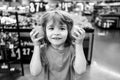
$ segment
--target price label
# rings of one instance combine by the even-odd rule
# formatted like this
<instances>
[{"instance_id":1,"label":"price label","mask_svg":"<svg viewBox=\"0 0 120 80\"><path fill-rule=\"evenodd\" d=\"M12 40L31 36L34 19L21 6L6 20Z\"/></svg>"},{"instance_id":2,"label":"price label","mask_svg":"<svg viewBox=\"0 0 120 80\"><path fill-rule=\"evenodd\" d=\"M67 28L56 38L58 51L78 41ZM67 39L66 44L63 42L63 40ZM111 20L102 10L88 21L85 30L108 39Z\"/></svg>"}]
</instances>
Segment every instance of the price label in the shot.
<instances>
[{"instance_id":1,"label":"price label","mask_svg":"<svg viewBox=\"0 0 120 80\"><path fill-rule=\"evenodd\" d=\"M109 28L116 27L117 22L116 24L117 21L115 20L108 20L110 19L106 20L103 22L103 28Z\"/></svg>"},{"instance_id":2,"label":"price label","mask_svg":"<svg viewBox=\"0 0 120 80\"><path fill-rule=\"evenodd\" d=\"M24 48L22 49L23 55L30 55L30 48Z\"/></svg>"},{"instance_id":3,"label":"price label","mask_svg":"<svg viewBox=\"0 0 120 80\"><path fill-rule=\"evenodd\" d=\"M31 7L29 8L30 12L34 13L35 11L35 6L33 2L31 2L29 6Z\"/></svg>"},{"instance_id":4,"label":"price label","mask_svg":"<svg viewBox=\"0 0 120 80\"><path fill-rule=\"evenodd\" d=\"M104 24L103 22L103 26L104 28L108 28L113 24L109 22L105 22Z\"/></svg>"},{"instance_id":5,"label":"price label","mask_svg":"<svg viewBox=\"0 0 120 80\"><path fill-rule=\"evenodd\" d=\"M32 2L34 1L30 2L29 7L29 11L32 13L40 12L41 11L45 11L45 9L46 11L45 6L47 3L43 2Z\"/></svg>"},{"instance_id":6,"label":"price label","mask_svg":"<svg viewBox=\"0 0 120 80\"><path fill-rule=\"evenodd\" d=\"M62 2L59 4L59 8L60 6L62 10L69 11L70 7L72 10L72 2Z\"/></svg>"},{"instance_id":7,"label":"price label","mask_svg":"<svg viewBox=\"0 0 120 80\"><path fill-rule=\"evenodd\" d=\"M20 53L20 48L17 48L15 51L15 53L18 55L17 59L20 59L21 58L21 54L24 56L31 56L31 55L33 52L33 48L29 47L23 47L25 48L21 48L21 52Z\"/></svg>"}]
</instances>

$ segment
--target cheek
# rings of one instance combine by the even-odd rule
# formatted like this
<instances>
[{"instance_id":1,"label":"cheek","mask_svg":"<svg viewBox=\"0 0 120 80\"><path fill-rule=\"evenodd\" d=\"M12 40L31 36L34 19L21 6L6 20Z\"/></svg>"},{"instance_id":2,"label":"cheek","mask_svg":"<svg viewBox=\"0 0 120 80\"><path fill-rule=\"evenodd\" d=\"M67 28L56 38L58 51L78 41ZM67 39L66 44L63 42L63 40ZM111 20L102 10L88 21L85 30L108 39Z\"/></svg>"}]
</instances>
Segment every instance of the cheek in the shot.
<instances>
[{"instance_id":1,"label":"cheek","mask_svg":"<svg viewBox=\"0 0 120 80\"><path fill-rule=\"evenodd\" d=\"M46 30L46 39L48 39L48 41L51 37L53 33L53 32Z\"/></svg>"},{"instance_id":2,"label":"cheek","mask_svg":"<svg viewBox=\"0 0 120 80\"><path fill-rule=\"evenodd\" d=\"M67 40L68 35L68 31L64 32L64 36Z\"/></svg>"},{"instance_id":3,"label":"cheek","mask_svg":"<svg viewBox=\"0 0 120 80\"><path fill-rule=\"evenodd\" d=\"M46 31L46 37L49 37L50 35L50 33L47 29Z\"/></svg>"},{"instance_id":4,"label":"cheek","mask_svg":"<svg viewBox=\"0 0 120 80\"><path fill-rule=\"evenodd\" d=\"M50 35L50 33L46 31L45 38L46 41L45 42L49 44L51 39L50 38L51 33Z\"/></svg>"}]
</instances>

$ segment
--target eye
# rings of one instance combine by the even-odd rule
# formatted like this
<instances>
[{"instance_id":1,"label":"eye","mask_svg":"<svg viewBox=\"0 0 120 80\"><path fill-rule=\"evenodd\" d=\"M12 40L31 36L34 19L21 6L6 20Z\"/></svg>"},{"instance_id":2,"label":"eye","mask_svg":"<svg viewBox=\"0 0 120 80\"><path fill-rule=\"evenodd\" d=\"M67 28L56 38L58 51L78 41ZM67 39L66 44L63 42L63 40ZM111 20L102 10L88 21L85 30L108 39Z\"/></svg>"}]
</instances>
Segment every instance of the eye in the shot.
<instances>
[{"instance_id":1,"label":"eye","mask_svg":"<svg viewBox=\"0 0 120 80\"><path fill-rule=\"evenodd\" d=\"M47 29L51 30L55 30L54 29L53 27L51 27Z\"/></svg>"},{"instance_id":2,"label":"eye","mask_svg":"<svg viewBox=\"0 0 120 80\"><path fill-rule=\"evenodd\" d=\"M61 27L60 30L65 30L65 28L63 27Z\"/></svg>"}]
</instances>

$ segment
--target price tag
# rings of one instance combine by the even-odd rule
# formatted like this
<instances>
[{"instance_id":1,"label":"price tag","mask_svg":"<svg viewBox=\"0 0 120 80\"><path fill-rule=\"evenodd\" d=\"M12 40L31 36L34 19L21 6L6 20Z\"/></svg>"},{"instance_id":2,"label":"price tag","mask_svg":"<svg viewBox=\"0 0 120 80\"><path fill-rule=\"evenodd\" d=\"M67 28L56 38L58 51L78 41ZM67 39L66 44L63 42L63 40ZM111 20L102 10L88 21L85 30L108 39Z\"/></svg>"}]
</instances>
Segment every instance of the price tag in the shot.
<instances>
[{"instance_id":1,"label":"price tag","mask_svg":"<svg viewBox=\"0 0 120 80\"><path fill-rule=\"evenodd\" d=\"M62 10L69 11L70 7L72 10L72 2L68 2L70 1L66 2L68 1L64 2L61 2L61 4L59 4L59 8L60 6Z\"/></svg>"},{"instance_id":2,"label":"price tag","mask_svg":"<svg viewBox=\"0 0 120 80\"><path fill-rule=\"evenodd\" d=\"M102 23L101 21L102 25L99 27L106 28L117 28L119 25L119 17L115 16L115 17L111 15L102 15L102 21L101 19Z\"/></svg>"},{"instance_id":3,"label":"price tag","mask_svg":"<svg viewBox=\"0 0 120 80\"><path fill-rule=\"evenodd\" d=\"M21 57L21 53L23 56L23 57L27 56L31 56L33 53L33 47L22 47L20 52L20 48L15 49L15 53L18 55L17 59L20 59Z\"/></svg>"},{"instance_id":4,"label":"price tag","mask_svg":"<svg viewBox=\"0 0 120 80\"><path fill-rule=\"evenodd\" d=\"M43 2L37 2L31 1L29 5L29 11L32 13L40 12L41 11L45 11L45 9L46 11L45 6L47 3Z\"/></svg>"},{"instance_id":5,"label":"price tag","mask_svg":"<svg viewBox=\"0 0 120 80\"><path fill-rule=\"evenodd\" d=\"M23 55L30 55L30 50L32 49L28 48L24 48L22 49Z\"/></svg>"},{"instance_id":6,"label":"price tag","mask_svg":"<svg viewBox=\"0 0 120 80\"><path fill-rule=\"evenodd\" d=\"M115 20L110 19L106 19L103 23L103 28L111 28L116 27L117 21Z\"/></svg>"}]
</instances>

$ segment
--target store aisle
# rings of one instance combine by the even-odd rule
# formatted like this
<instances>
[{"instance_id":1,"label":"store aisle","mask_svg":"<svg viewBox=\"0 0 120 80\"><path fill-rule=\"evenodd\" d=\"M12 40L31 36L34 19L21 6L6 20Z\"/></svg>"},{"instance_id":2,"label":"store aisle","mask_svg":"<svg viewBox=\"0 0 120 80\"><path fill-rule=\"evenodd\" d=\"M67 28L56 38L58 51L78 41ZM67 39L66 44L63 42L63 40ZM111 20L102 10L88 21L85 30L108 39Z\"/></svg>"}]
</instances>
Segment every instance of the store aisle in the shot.
<instances>
[{"instance_id":1,"label":"store aisle","mask_svg":"<svg viewBox=\"0 0 120 80\"><path fill-rule=\"evenodd\" d=\"M90 67L82 78L81 80L120 80L120 61L119 63L120 59L120 30L105 30L97 29L96 27L95 31L94 42L93 55L92 59L92 63Z\"/></svg>"},{"instance_id":2,"label":"store aisle","mask_svg":"<svg viewBox=\"0 0 120 80\"><path fill-rule=\"evenodd\" d=\"M114 71L120 73L120 61L119 63L120 59L120 30L100 30L96 29L94 42L93 57L93 61L95 61L99 64L105 66L106 68L110 68L109 69Z\"/></svg>"}]
</instances>

